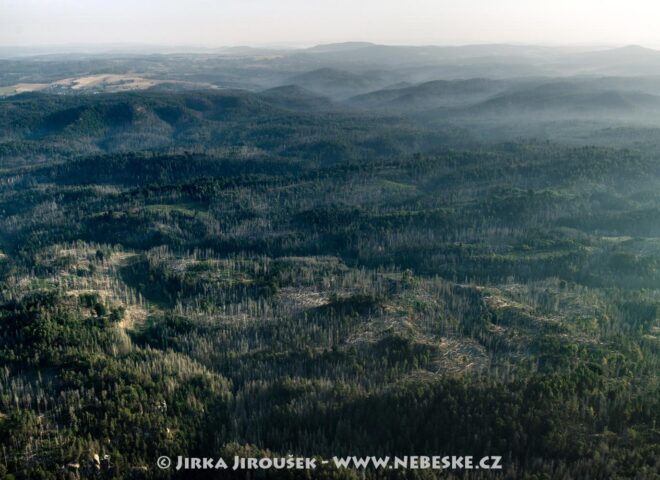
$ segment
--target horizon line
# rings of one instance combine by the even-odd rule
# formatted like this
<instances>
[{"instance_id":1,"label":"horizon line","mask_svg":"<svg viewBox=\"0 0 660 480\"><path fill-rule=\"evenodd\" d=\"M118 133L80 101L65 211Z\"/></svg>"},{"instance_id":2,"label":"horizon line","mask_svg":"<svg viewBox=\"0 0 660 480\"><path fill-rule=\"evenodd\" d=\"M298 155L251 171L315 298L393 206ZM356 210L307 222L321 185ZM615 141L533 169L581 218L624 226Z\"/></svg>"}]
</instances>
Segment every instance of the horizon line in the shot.
<instances>
[{"instance_id":1,"label":"horizon line","mask_svg":"<svg viewBox=\"0 0 660 480\"><path fill-rule=\"evenodd\" d=\"M479 46L505 46L551 48L615 48L638 47L654 50L660 47L642 43L621 43L617 42L609 43L532 43L511 41L507 42L477 42L417 43L413 44L380 42L357 40L346 40L344 41L295 42L253 43L247 42L232 44L212 44L176 43L175 44L148 42L77 42L21 44L0 44L0 48L7 49L32 49L93 48L162 48L214 49L247 48L279 50L285 49L294 50L302 50L322 46L356 44L393 47L413 47L422 48L426 47L449 48Z\"/></svg>"}]
</instances>

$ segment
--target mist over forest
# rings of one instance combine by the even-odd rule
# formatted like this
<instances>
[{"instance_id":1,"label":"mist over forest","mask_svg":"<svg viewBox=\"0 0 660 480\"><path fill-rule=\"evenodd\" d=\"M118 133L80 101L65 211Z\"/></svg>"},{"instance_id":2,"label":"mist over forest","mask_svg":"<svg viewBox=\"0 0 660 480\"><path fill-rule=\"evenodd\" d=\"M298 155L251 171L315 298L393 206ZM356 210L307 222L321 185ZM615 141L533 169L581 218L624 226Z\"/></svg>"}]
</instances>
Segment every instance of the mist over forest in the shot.
<instances>
[{"instance_id":1,"label":"mist over forest","mask_svg":"<svg viewBox=\"0 0 660 480\"><path fill-rule=\"evenodd\" d=\"M634 45L612 48L514 45L402 46L349 42L302 48L235 47L187 49L140 47L89 52L0 46L0 479L312 478L317 479L660 479L660 51ZM156 467L158 457L281 457L290 454L303 457L441 455L501 456L502 470L408 470L323 466L317 470L245 471L181 471Z\"/></svg>"}]
</instances>

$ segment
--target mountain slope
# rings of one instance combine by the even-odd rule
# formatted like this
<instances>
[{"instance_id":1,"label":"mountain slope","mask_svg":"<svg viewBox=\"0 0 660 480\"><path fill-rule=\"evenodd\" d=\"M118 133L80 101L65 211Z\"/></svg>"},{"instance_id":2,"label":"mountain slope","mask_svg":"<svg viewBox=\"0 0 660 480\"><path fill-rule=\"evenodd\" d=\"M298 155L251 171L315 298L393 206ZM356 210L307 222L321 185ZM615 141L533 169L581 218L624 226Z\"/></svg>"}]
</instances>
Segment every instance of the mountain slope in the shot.
<instances>
[{"instance_id":1,"label":"mountain slope","mask_svg":"<svg viewBox=\"0 0 660 480\"><path fill-rule=\"evenodd\" d=\"M287 85L266 90L260 93L259 97L276 106L296 111L313 111L328 110L333 108L333 104L331 100L324 96L318 95L310 91L296 85Z\"/></svg>"},{"instance_id":2,"label":"mountain slope","mask_svg":"<svg viewBox=\"0 0 660 480\"><path fill-rule=\"evenodd\" d=\"M527 89L523 89L499 95L468 108L471 113L499 113L560 112L582 115L597 114L607 112L614 112L623 114L639 112L648 112L657 111L660 107L660 97L648 94L613 90L595 91L570 83L558 82Z\"/></svg>"},{"instance_id":3,"label":"mountain slope","mask_svg":"<svg viewBox=\"0 0 660 480\"><path fill-rule=\"evenodd\" d=\"M423 110L427 110L431 108L445 106L458 106L476 102L485 99L499 91L503 90L506 86L503 82L484 79L454 80L453 81L439 80L428 82L422 84L395 89L384 89L353 97L346 102L351 105L367 109L375 109L389 111L400 111L405 112Z\"/></svg>"},{"instance_id":4,"label":"mountain slope","mask_svg":"<svg viewBox=\"0 0 660 480\"><path fill-rule=\"evenodd\" d=\"M369 91L379 89L396 82L400 79L396 74L378 71L359 73L355 73L334 68L322 68L293 76L287 80L287 84L297 85L316 93L334 98L345 98Z\"/></svg>"}]
</instances>

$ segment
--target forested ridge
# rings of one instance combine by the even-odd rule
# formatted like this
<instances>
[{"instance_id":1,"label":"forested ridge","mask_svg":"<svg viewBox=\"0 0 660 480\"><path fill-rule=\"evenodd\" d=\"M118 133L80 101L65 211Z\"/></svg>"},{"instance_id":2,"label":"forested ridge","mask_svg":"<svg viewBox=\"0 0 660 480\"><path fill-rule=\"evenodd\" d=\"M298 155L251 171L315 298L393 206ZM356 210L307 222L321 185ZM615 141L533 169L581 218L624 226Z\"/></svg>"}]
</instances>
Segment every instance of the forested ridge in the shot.
<instances>
[{"instance_id":1,"label":"forested ridge","mask_svg":"<svg viewBox=\"0 0 660 480\"><path fill-rule=\"evenodd\" d=\"M502 471L343 470L252 472L250 478L594 478L658 478L660 450L659 326L660 300L660 163L652 144L625 148L533 139L480 144L460 124L430 125L411 117L332 108L307 92L304 105L290 102L299 89L262 93L242 91L154 91L72 96L30 93L0 100L0 478L246 478L244 472L179 472L155 468L158 456L305 456L502 455Z\"/></svg>"}]
</instances>

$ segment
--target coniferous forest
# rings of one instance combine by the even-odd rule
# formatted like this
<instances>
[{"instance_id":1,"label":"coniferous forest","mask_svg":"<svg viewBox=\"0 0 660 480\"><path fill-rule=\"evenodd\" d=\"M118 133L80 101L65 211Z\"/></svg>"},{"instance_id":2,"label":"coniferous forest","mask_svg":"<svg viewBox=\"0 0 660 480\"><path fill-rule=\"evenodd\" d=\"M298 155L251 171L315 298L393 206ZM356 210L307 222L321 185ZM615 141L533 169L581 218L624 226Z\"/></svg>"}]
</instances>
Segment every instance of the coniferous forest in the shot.
<instances>
[{"instance_id":1,"label":"coniferous forest","mask_svg":"<svg viewBox=\"0 0 660 480\"><path fill-rule=\"evenodd\" d=\"M619 61L623 57L654 66L659 53L639 47L581 54L590 76L554 57L541 67L538 59L508 71L492 45L444 56L442 48L402 52L395 47L348 44L274 54L252 51L179 55L75 56L60 55L0 59L0 479L165 479L169 478L406 479L656 479L660 471L660 80ZM502 470L401 470L322 467L316 470L251 471L183 471L156 468L158 457L282 457L290 454L303 457L439 455L501 456Z\"/></svg>"}]
</instances>

